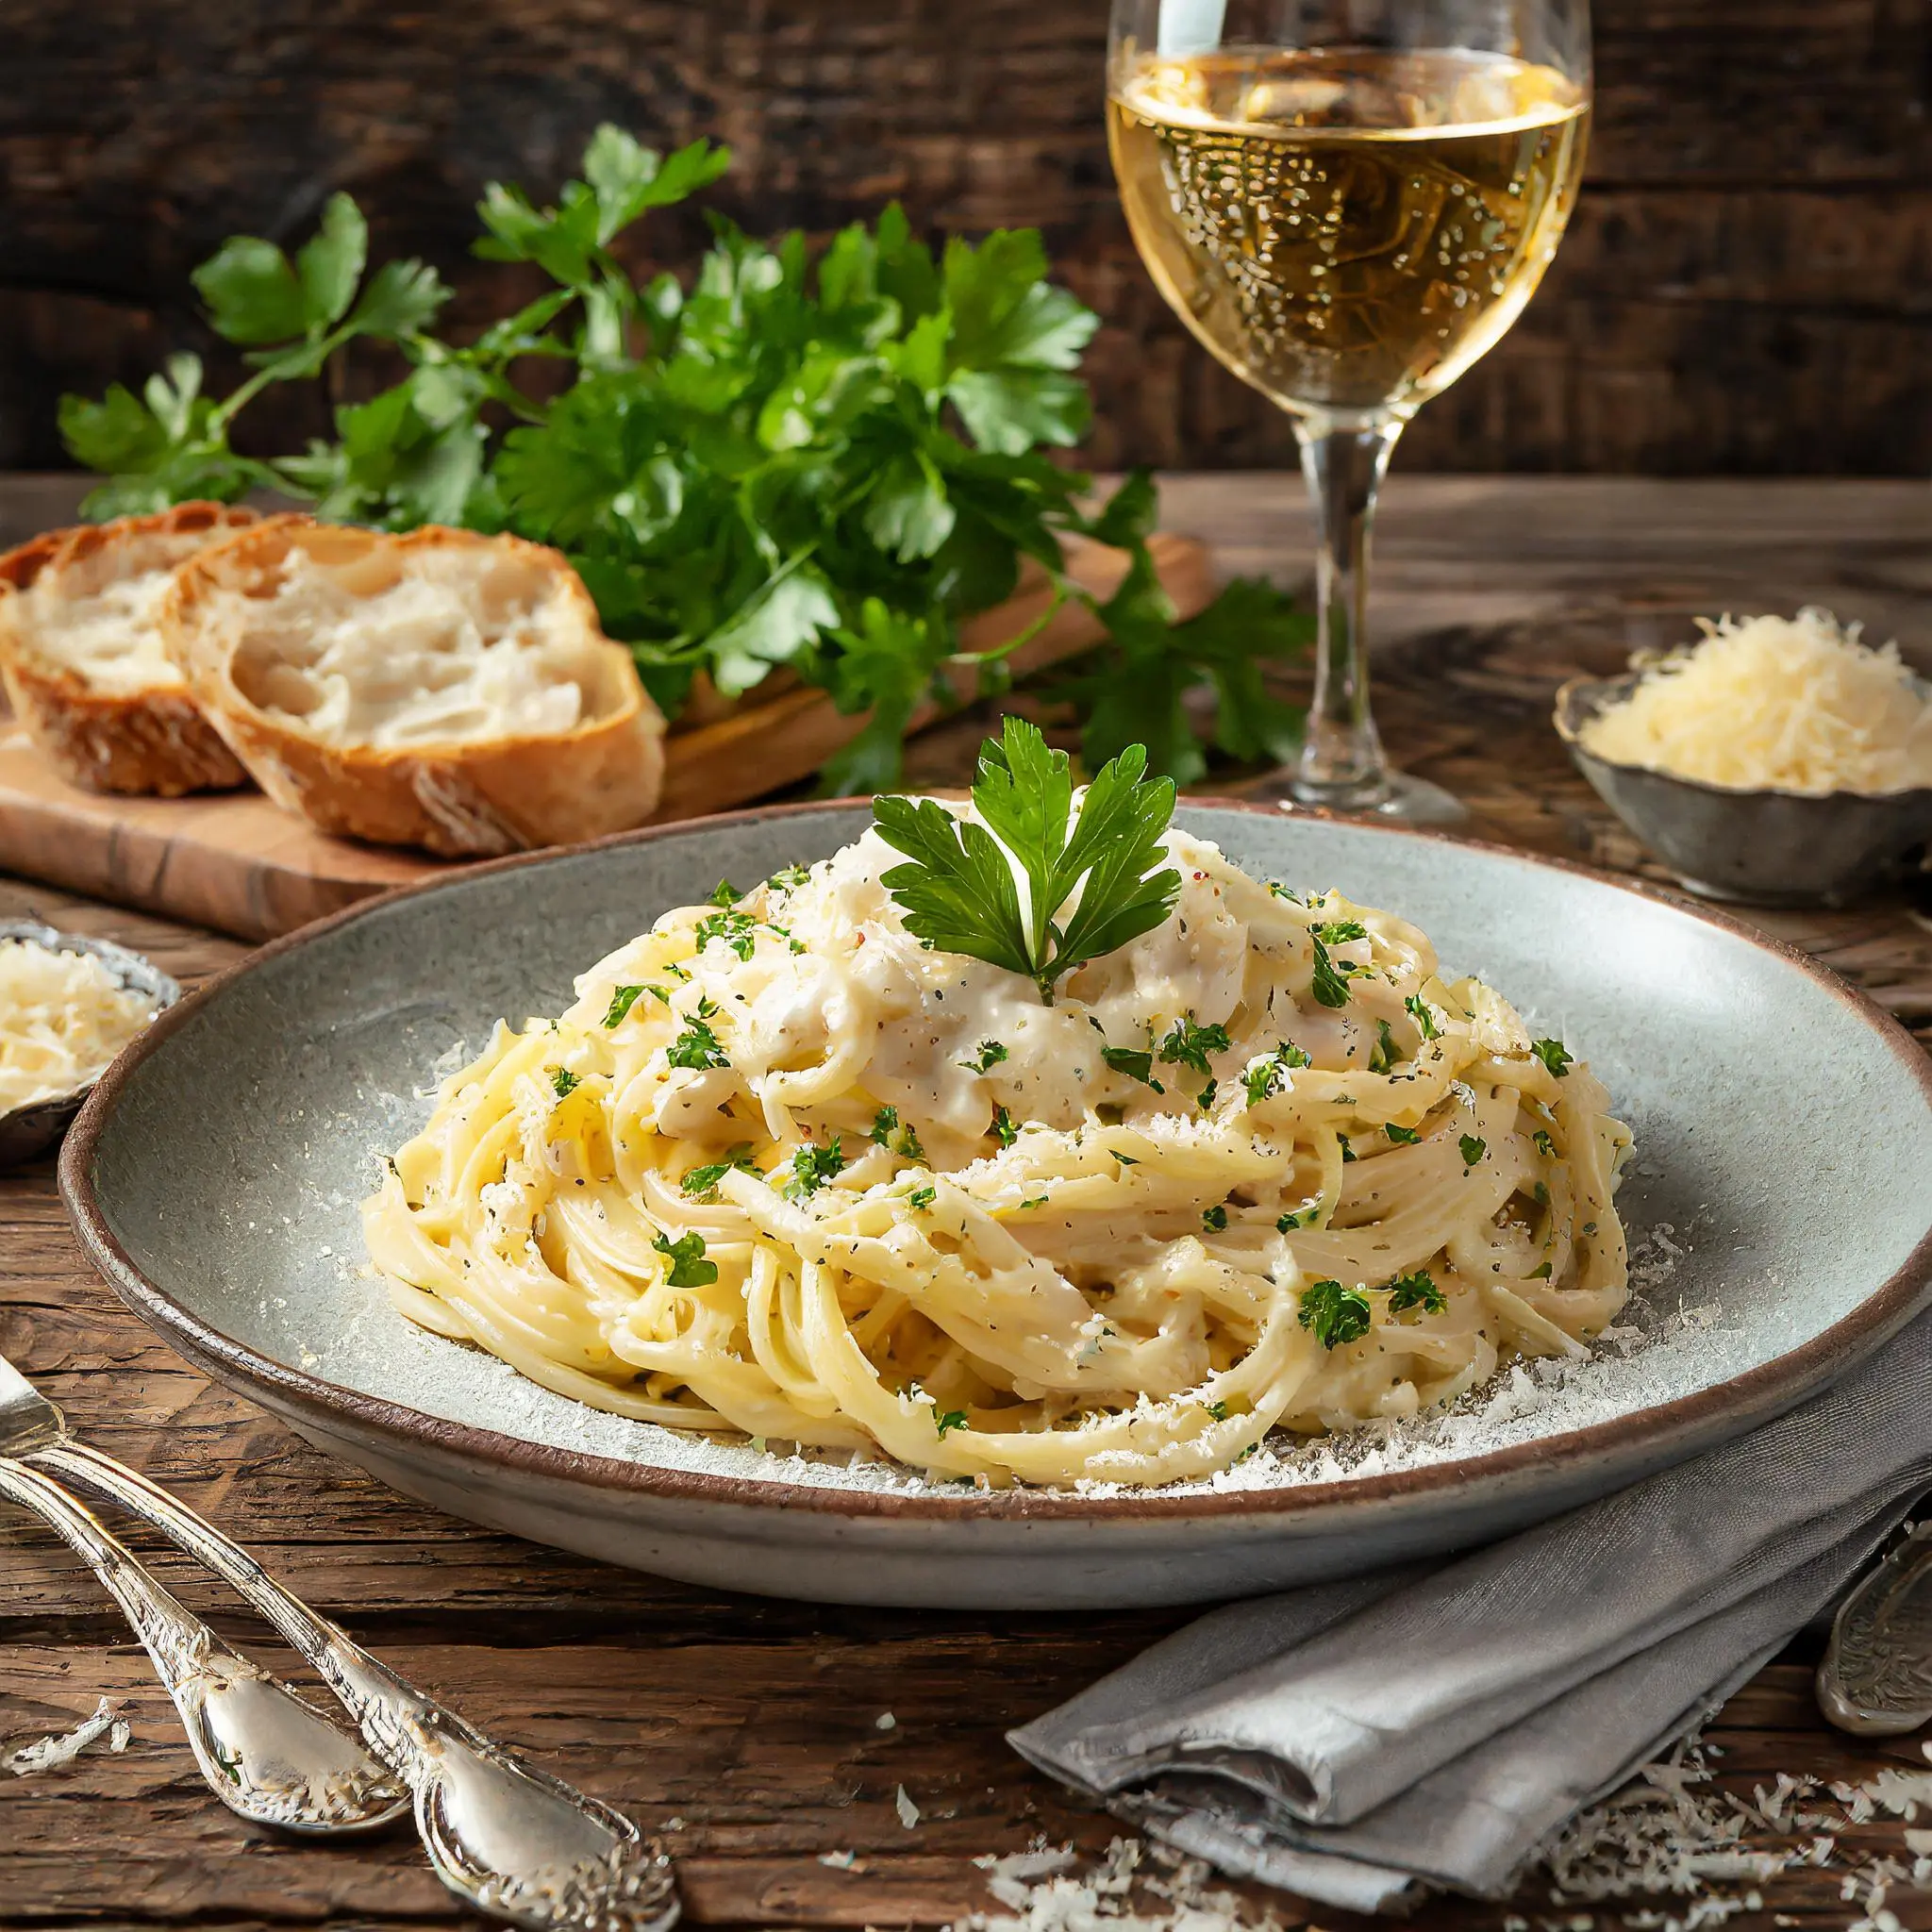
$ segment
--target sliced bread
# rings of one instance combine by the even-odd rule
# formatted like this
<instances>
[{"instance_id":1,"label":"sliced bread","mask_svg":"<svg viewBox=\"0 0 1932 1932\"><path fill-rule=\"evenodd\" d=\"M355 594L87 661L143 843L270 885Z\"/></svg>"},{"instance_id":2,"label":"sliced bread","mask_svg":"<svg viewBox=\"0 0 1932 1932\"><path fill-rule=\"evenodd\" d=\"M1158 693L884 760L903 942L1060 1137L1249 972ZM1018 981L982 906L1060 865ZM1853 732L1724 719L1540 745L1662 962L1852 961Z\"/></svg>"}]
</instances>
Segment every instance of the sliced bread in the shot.
<instances>
[{"instance_id":1,"label":"sliced bread","mask_svg":"<svg viewBox=\"0 0 1932 1932\"><path fill-rule=\"evenodd\" d=\"M592 837L644 823L662 789L664 719L642 688L628 650L604 636L591 596L561 554L515 539L431 526L400 537L292 516L273 518L200 556L181 571L160 618L168 650L209 719L265 792L325 831L459 857L492 856Z\"/></svg>"},{"instance_id":2,"label":"sliced bread","mask_svg":"<svg viewBox=\"0 0 1932 1932\"><path fill-rule=\"evenodd\" d=\"M178 566L204 547L258 521L251 509L194 502L158 514L51 532L0 558L0 672L13 708L39 751L67 782L97 791L166 795L241 786L247 774L196 707L157 628L157 613Z\"/></svg>"}]
</instances>

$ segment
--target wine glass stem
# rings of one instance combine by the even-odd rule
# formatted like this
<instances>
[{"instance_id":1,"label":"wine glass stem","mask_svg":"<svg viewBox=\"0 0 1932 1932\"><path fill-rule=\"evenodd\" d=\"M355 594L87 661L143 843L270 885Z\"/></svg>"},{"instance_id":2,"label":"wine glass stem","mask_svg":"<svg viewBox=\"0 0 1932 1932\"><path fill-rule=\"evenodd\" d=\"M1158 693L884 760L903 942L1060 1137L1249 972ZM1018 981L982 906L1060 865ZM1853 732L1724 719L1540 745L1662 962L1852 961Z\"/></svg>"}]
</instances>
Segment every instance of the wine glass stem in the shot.
<instances>
[{"instance_id":1,"label":"wine glass stem","mask_svg":"<svg viewBox=\"0 0 1932 1932\"><path fill-rule=\"evenodd\" d=\"M1296 798L1308 804L1352 810L1379 803L1390 795L1390 774L1371 711L1366 608L1370 544L1377 493L1404 422L1394 417L1343 422L1315 413L1294 419L1302 463L1316 520L1318 621L1316 678L1303 748L1292 789Z\"/></svg>"}]
</instances>

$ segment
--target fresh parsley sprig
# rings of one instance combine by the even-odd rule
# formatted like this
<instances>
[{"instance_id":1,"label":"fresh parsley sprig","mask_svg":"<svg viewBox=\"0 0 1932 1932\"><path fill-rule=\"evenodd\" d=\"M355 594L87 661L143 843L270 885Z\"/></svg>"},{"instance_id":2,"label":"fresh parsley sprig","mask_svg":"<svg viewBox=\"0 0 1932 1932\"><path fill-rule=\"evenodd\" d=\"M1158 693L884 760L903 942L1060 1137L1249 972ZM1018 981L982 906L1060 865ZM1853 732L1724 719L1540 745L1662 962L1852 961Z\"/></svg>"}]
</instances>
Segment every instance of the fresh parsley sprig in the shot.
<instances>
[{"instance_id":1,"label":"fresh parsley sprig","mask_svg":"<svg viewBox=\"0 0 1932 1932\"><path fill-rule=\"evenodd\" d=\"M1029 558L1048 575L1052 606L1086 605L1107 640L1070 677L1091 766L1141 741L1154 768L1190 781L1207 765L1186 702L1203 685L1219 697L1214 742L1239 759L1288 755L1299 717L1267 690L1264 669L1307 648L1312 624L1261 580L1240 580L1201 614L1179 624L1147 545L1158 514L1153 481L1137 475L1091 512L1091 478L1051 458L1086 435L1091 401L1077 370L1099 319L1052 281L1041 235L1024 229L928 248L896 206L837 235L814 261L799 233L764 243L713 213L713 242L694 279L632 280L633 224L710 187L729 167L729 152L702 140L664 156L606 125L552 206L493 182L478 206L480 257L524 265L550 286L463 342L435 333L450 291L418 260L368 269L365 218L346 193L326 203L319 232L291 257L268 239L232 239L192 277L210 327L254 366L225 399L206 394L200 359L176 355L140 391L62 398L59 427L75 459L112 477L89 499L89 515L114 515L267 489L312 503L322 518L405 530L429 522L515 533L564 550L659 703L675 714L699 679L736 696L784 666L867 722L824 770L825 790L858 793L895 783L908 720L930 697L950 703L961 669L1003 691L1015 641L991 657L966 652L961 626L1011 595ZM242 456L233 432L266 388L330 374L332 391L360 391L346 358L365 344L408 366L400 382L333 410L332 435L293 455ZM1103 602L1066 575L1062 538L1083 536L1124 553L1125 576Z\"/></svg>"},{"instance_id":2,"label":"fresh parsley sprig","mask_svg":"<svg viewBox=\"0 0 1932 1932\"><path fill-rule=\"evenodd\" d=\"M1165 860L1164 836L1172 821L1176 791L1171 779L1147 779L1143 748L1132 744L1097 773L1075 807L1068 754L1049 748L1037 727L1009 714L1000 738L983 743L972 795L978 822L958 818L934 800L879 796L873 803L879 836L910 861L883 874L883 883L901 909L908 931L938 948L981 959L1033 981L1047 1005L1060 977L1162 924L1178 899L1181 876Z\"/></svg>"}]
</instances>

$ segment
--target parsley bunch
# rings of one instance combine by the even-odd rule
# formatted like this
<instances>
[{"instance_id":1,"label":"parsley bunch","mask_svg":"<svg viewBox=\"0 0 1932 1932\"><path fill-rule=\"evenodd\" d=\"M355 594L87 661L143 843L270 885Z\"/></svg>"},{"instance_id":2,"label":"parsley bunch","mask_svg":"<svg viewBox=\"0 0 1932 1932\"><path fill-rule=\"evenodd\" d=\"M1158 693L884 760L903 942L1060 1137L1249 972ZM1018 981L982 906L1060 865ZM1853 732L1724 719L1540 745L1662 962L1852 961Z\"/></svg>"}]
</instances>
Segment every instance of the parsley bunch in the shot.
<instances>
[{"instance_id":1,"label":"parsley bunch","mask_svg":"<svg viewBox=\"0 0 1932 1932\"><path fill-rule=\"evenodd\" d=\"M1155 768L1186 783L1206 769L1186 702L1203 685L1218 697L1217 744L1239 758L1288 754L1299 718L1265 691L1261 666L1301 649L1309 626L1263 583L1236 582L1209 610L1178 625L1145 545L1158 511L1152 481L1136 475L1094 516L1080 508L1091 479L1049 458L1086 434L1091 403L1076 370L1099 319L1054 284L1037 231L997 231L976 247L955 238L937 258L895 206L836 237L814 265L797 232L768 246L713 214L711 248L691 287L663 273L640 287L615 248L636 221L705 189L727 169L728 152L701 140L665 158L606 125L552 207L493 183L480 204L480 257L529 264L553 286L463 345L432 332L451 291L420 260L391 262L367 275L367 225L354 200L339 192L294 258L261 238L234 238L192 275L212 328L245 350L254 373L225 400L204 396L199 358L178 355L137 394L116 384L101 401L63 397L59 426L75 458L113 478L88 498L88 514L109 516L266 489L312 503L321 517L401 530L431 522L513 532L565 551L660 705L675 716L699 676L734 697L785 666L869 723L824 768L827 791L860 791L897 779L907 722L928 694L950 700L947 668L970 662L987 691L1006 688L1010 644L988 660L961 654L961 621L1010 596L1028 557L1051 574L1058 601L1093 604L1110 639L1060 690L1079 705L1090 767L1141 741ZM334 439L279 458L240 453L231 435L248 405L272 383L315 379L357 341L379 343L408 364L403 379L367 401L334 409ZM1130 567L1117 593L1100 605L1062 575L1060 540L1075 532L1124 549Z\"/></svg>"}]
</instances>

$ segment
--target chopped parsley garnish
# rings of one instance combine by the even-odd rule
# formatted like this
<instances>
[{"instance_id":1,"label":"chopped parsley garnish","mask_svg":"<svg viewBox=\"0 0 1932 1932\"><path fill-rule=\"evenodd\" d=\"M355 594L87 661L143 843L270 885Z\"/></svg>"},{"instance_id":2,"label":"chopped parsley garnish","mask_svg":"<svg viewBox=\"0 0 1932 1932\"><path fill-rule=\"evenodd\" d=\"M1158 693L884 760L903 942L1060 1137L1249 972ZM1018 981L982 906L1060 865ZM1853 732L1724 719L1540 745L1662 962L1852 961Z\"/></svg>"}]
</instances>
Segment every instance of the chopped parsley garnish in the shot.
<instances>
[{"instance_id":1,"label":"chopped parsley garnish","mask_svg":"<svg viewBox=\"0 0 1932 1932\"><path fill-rule=\"evenodd\" d=\"M1419 1271L1396 1277L1387 1284L1391 1296L1389 1307L1391 1313L1400 1313L1418 1307L1428 1313L1442 1313L1447 1307L1446 1298L1426 1271Z\"/></svg>"},{"instance_id":2,"label":"chopped parsley garnish","mask_svg":"<svg viewBox=\"0 0 1932 1932\"><path fill-rule=\"evenodd\" d=\"M1216 1205L1203 1210L1202 1219L1204 1226L1210 1231L1221 1232L1226 1229L1228 1223L1227 1210L1225 1205Z\"/></svg>"},{"instance_id":3,"label":"chopped parsley garnish","mask_svg":"<svg viewBox=\"0 0 1932 1932\"><path fill-rule=\"evenodd\" d=\"M1556 1158L1556 1149L1553 1138L1546 1130L1539 1129L1532 1136L1533 1143L1539 1152L1546 1158Z\"/></svg>"},{"instance_id":4,"label":"chopped parsley garnish","mask_svg":"<svg viewBox=\"0 0 1932 1932\"><path fill-rule=\"evenodd\" d=\"M1218 1091L1218 1081L1211 1078L1196 1096L1196 1103L1198 1109L1207 1110L1213 1106Z\"/></svg>"},{"instance_id":5,"label":"chopped parsley garnish","mask_svg":"<svg viewBox=\"0 0 1932 1932\"><path fill-rule=\"evenodd\" d=\"M1304 902L1294 891L1278 882L1270 881L1268 888L1271 894L1292 905L1301 906Z\"/></svg>"},{"instance_id":6,"label":"chopped parsley garnish","mask_svg":"<svg viewBox=\"0 0 1932 1932\"><path fill-rule=\"evenodd\" d=\"M932 1207L936 1201L936 1188L929 1185L914 1189L907 1198L909 1206L916 1211L922 1211Z\"/></svg>"},{"instance_id":7,"label":"chopped parsley garnish","mask_svg":"<svg viewBox=\"0 0 1932 1932\"><path fill-rule=\"evenodd\" d=\"M700 1201L715 1198L718 1186L725 1174L735 1168L757 1174L759 1171L751 1157L751 1142L741 1142L731 1148L723 1161L692 1168L681 1178L681 1190L686 1196Z\"/></svg>"},{"instance_id":8,"label":"chopped parsley garnish","mask_svg":"<svg viewBox=\"0 0 1932 1932\"><path fill-rule=\"evenodd\" d=\"M1434 1011L1421 996L1413 994L1405 999L1405 1008L1415 1021L1424 1041L1433 1041L1441 1037L1441 1029Z\"/></svg>"},{"instance_id":9,"label":"chopped parsley garnish","mask_svg":"<svg viewBox=\"0 0 1932 1932\"><path fill-rule=\"evenodd\" d=\"M1020 1211L1026 1211L1047 1206L1049 1202L1049 1197L1045 1194L1025 1199L1020 1203Z\"/></svg>"},{"instance_id":10,"label":"chopped parsley garnish","mask_svg":"<svg viewBox=\"0 0 1932 1932\"><path fill-rule=\"evenodd\" d=\"M709 898L709 903L726 908L733 907L744 896L734 888L728 879L721 879Z\"/></svg>"},{"instance_id":11,"label":"chopped parsley garnish","mask_svg":"<svg viewBox=\"0 0 1932 1932\"><path fill-rule=\"evenodd\" d=\"M885 796L873 800L878 835L910 861L884 874L882 883L901 908L907 931L933 945L985 961L1033 980L1046 1005L1061 976L1116 950L1166 921L1182 885L1162 843L1173 815L1176 790L1171 778L1146 779L1146 748L1131 743L1098 770L1075 809L1069 755L1050 748L1036 725L1008 714L1000 738L982 744L972 796L979 823L958 818L935 800ZM1016 871L1029 887L1023 912ZM1060 917L1077 891L1077 906Z\"/></svg>"},{"instance_id":12,"label":"chopped parsley garnish","mask_svg":"<svg viewBox=\"0 0 1932 1932\"><path fill-rule=\"evenodd\" d=\"M1010 1147L1017 1141L1019 1130L1008 1110L1003 1105L996 1105L993 1111L991 1130L1002 1147Z\"/></svg>"},{"instance_id":13,"label":"chopped parsley garnish","mask_svg":"<svg viewBox=\"0 0 1932 1932\"><path fill-rule=\"evenodd\" d=\"M1200 1026L1189 1015L1176 1023L1159 1045L1158 1058L1162 1062L1189 1067L1205 1075L1211 1075L1212 1070L1208 1055L1229 1050L1231 1042L1225 1028L1218 1024Z\"/></svg>"},{"instance_id":14,"label":"chopped parsley garnish","mask_svg":"<svg viewBox=\"0 0 1932 1932\"><path fill-rule=\"evenodd\" d=\"M696 944L700 952L713 941L723 941L741 961L751 960L756 945L756 922L749 914L728 909L707 916L698 922L694 935Z\"/></svg>"},{"instance_id":15,"label":"chopped parsley garnish","mask_svg":"<svg viewBox=\"0 0 1932 1932\"><path fill-rule=\"evenodd\" d=\"M1553 1275L1553 1263L1547 1260L1532 1271L1530 1278L1551 1279Z\"/></svg>"},{"instance_id":16,"label":"chopped parsley garnish","mask_svg":"<svg viewBox=\"0 0 1932 1932\"><path fill-rule=\"evenodd\" d=\"M1153 1074L1154 1055L1150 1050L1135 1050L1104 1045L1101 1050L1102 1058L1108 1068L1148 1086L1157 1093L1164 1094L1166 1089Z\"/></svg>"},{"instance_id":17,"label":"chopped parsley garnish","mask_svg":"<svg viewBox=\"0 0 1932 1932\"><path fill-rule=\"evenodd\" d=\"M781 1190L787 1198L797 1203L807 1200L837 1176L846 1164L840 1143L835 1140L825 1147L808 1143L795 1150L791 1162L791 1174Z\"/></svg>"},{"instance_id":18,"label":"chopped parsley garnish","mask_svg":"<svg viewBox=\"0 0 1932 1932\"><path fill-rule=\"evenodd\" d=\"M1598 1224L1592 1221L1583 1224L1582 1232L1587 1236L1594 1236L1598 1230Z\"/></svg>"},{"instance_id":19,"label":"chopped parsley garnish","mask_svg":"<svg viewBox=\"0 0 1932 1932\"><path fill-rule=\"evenodd\" d=\"M909 1124L902 1124L896 1108L887 1105L877 1110L869 1137L876 1144L908 1160L924 1161L925 1154L915 1130Z\"/></svg>"},{"instance_id":20,"label":"chopped parsley garnish","mask_svg":"<svg viewBox=\"0 0 1932 1932\"><path fill-rule=\"evenodd\" d=\"M1483 1159L1487 1145L1482 1138L1465 1134L1459 1137L1458 1146L1466 1169L1472 1169Z\"/></svg>"},{"instance_id":21,"label":"chopped parsley garnish","mask_svg":"<svg viewBox=\"0 0 1932 1932\"><path fill-rule=\"evenodd\" d=\"M1320 1204L1316 1203L1298 1211L1286 1212L1277 1219L1276 1227L1279 1232L1287 1233L1312 1226L1320 1213Z\"/></svg>"},{"instance_id":22,"label":"chopped parsley garnish","mask_svg":"<svg viewBox=\"0 0 1932 1932\"><path fill-rule=\"evenodd\" d=\"M1218 1422L1225 1420L1229 1412L1226 1403L1218 1400L1205 1405L1207 1411L1212 1419Z\"/></svg>"},{"instance_id":23,"label":"chopped parsley garnish","mask_svg":"<svg viewBox=\"0 0 1932 1932\"><path fill-rule=\"evenodd\" d=\"M551 1071L551 1083L558 1100L566 1098L581 1084L579 1076L567 1069L559 1067Z\"/></svg>"},{"instance_id":24,"label":"chopped parsley garnish","mask_svg":"<svg viewBox=\"0 0 1932 1932\"><path fill-rule=\"evenodd\" d=\"M969 1071L985 1074L994 1066L1008 1061L1008 1050L1004 1043L996 1040L981 1041L977 1055L973 1058L958 1061L959 1065Z\"/></svg>"},{"instance_id":25,"label":"chopped parsley garnish","mask_svg":"<svg viewBox=\"0 0 1932 1932\"><path fill-rule=\"evenodd\" d=\"M667 1274L667 1285L673 1288L696 1288L708 1286L718 1281L718 1266L705 1258L708 1244L698 1233L689 1232L673 1242L661 1231L654 1240L653 1248L672 1262Z\"/></svg>"},{"instance_id":26,"label":"chopped parsley garnish","mask_svg":"<svg viewBox=\"0 0 1932 1932\"><path fill-rule=\"evenodd\" d=\"M1356 1161L1357 1158L1353 1149L1348 1135L1338 1134L1342 1165Z\"/></svg>"},{"instance_id":27,"label":"chopped parsley garnish","mask_svg":"<svg viewBox=\"0 0 1932 1932\"><path fill-rule=\"evenodd\" d=\"M1313 929L1326 945L1338 945L1368 938L1367 927L1358 921L1348 920L1324 923Z\"/></svg>"},{"instance_id":28,"label":"chopped parsley garnish","mask_svg":"<svg viewBox=\"0 0 1932 1932\"><path fill-rule=\"evenodd\" d=\"M1335 968L1324 944L1318 932L1311 930L1310 937L1313 949L1314 965L1310 990L1313 997L1320 1005L1332 1009L1341 1008L1348 1002L1349 992L1346 976Z\"/></svg>"},{"instance_id":29,"label":"chopped parsley garnish","mask_svg":"<svg viewBox=\"0 0 1932 1932\"><path fill-rule=\"evenodd\" d=\"M1370 1304L1358 1291L1344 1289L1338 1280L1328 1279L1317 1281L1300 1294L1298 1319L1300 1326L1310 1331L1324 1350L1331 1350L1360 1339L1369 1332L1373 1318Z\"/></svg>"},{"instance_id":30,"label":"chopped parsley garnish","mask_svg":"<svg viewBox=\"0 0 1932 1932\"><path fill-rule=\"evenodd\" d=\"M1383 1018L1375 1022L1377 1037L1369 1058L1369 1069L1373 1074L1385 1074L1391 1072L1398 1058L1389 1023Z\"/></svg>"},{"instance_id":31,"label":"chopped parsley garnish","mask_svg":"<svg viewBox=\"0 0 1932 1932\"><path fill-rule=\"evenodd\" d=\"M808 882L810 874L809 867L794 864L780 869L772 874L770 883L788 893L799 890Z\"/></svg>"},{"instance_id":32,"label":"chopped parsley garnish","mask_svg":"<svg viewBox=\"0 0 1932 1932\"><path fill-rule=\"evenodd\" d=\"M1574 1058L1560 1041L1553 1039L1543 1039L1532 1041L1531 1052L1547 1069L1552 1074L1560 1077L1565 1076Z\"/></svg>"},{"instance_id":33,"label":"chopped parsley garnish","mask_svg":"<svg viewBox=\"0 0 1932 1932\"><path fill-rule=\"evenodd\" d=\"M643 985L619 985L614 989L608 1008L602 1023L606 1029L614 1029L623 1023L639 998L647 991Z\"/></svg>"},{"instance_id":34,"label":"chopped parsley garnish","mask_svg":"<svg viewBox=\"0 0 1932 1932\"><path fill-rule=\"evenodd\" d=\"M1419 1142L1422 1137L1419 1130L1401 1126L1393 1124L1386 1124L1384 1129L1387 1138L1392 1142L1399 1144L1414 1144Z\"/></svg>"},{"instance_id":35,"label":"chopped parsley garnish","mask_svg":"<svg viewBox=\"0 0 1932 1932\"><path fill-rule=\"evenodd\" d=\"M968 1413L962 1409L935 1414L936 1434L941 1439L951 1430L968 1427Z\"/></svg>"},{"instance_id":36,"label":"chopped parsley garnish","mask_svg":"<svg viewBox=\"0 0 1932 1932\"><path fill-rule=\"evenodd\" d=\"M1242 1083L1247 1095L1247 1107L1253 1108L1281 1090L1289 1071L1309 1067L1311 1058L1294 1043L1283 1041L1267 1059L1251 1062L1242 1074Z\"/></svg>"},{"instance_id":37,"label":"chopped parsley garnish","mask_svg":"<svg viewBox=\"0 0 1932 1932\"><path fill-rule=\"evenodd\" d=\"M1138 1158L1120 1152L1116 1150L1109 1150L1114 1159L1122 1166L1129 1167L1140 1164Z\"/></svg>"},{"instance_id":38,"label":"chopped parsley garnish","mask_svg":"<svg viewBox=\"0 0 1932 1932\"><path fill-rule=\"evenodd\" d=\"M724 1068L730 1064L708 1021L718 1010L708 999L701 1002L697 1015L687 1019L684 1028L667 1050L667 1063L671 1068L696 1071Z\"/></svg>"},{"instance_id":39,"label":"chopped parsley garnish","mask_svg":"<svg viewBox=\"0 0 1932 1932\"><path fill-rule=\"evenodd\" d=\"M1544 1182L1540 1180L1535 1183L1533 1191L1534 1197L1540 1205L1548 1206L1550 1201L1549 1190Z\"/></svg>"}]
</instances>

